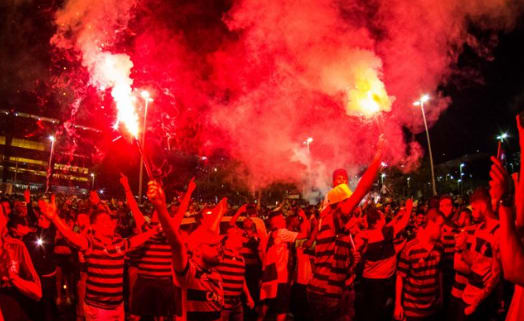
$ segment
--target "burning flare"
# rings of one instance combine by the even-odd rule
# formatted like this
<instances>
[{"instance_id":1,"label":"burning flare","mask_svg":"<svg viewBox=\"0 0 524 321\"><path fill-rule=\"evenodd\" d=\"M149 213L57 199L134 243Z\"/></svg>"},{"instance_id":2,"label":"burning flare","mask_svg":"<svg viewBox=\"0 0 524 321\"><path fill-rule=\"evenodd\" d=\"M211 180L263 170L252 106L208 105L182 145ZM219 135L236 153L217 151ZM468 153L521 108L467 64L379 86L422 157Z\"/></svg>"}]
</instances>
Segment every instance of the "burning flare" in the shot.
<instances>
[{"instance_id":1,"label":"burning flare","mask_svg":"<svg viewBox=\"0 0 524 321\"><path fill-rule=\"evenodd\" d=\"M368 118L375 116L379 112L387 112L391 111L391 106L394 99L393 97L388 96L383 82L378 77L377 72L371 68L370 69L364 70L357 74L354 85L348 91L348 102L346 106L346 113L349 115L354 115L361 116Z\"/></svg>"},{"instance_id":2,"label":"burning flare","mask_svg":"<svg viewBox=\"0 0 524 321\"><path fill-rule=\"evenodd\" d=\"M128 55L122 54L113 54L105 52L100 54L102 60L101 64L96 65L96 78L101 90L107 87L112 87L111 94L116 104L117 110L117 119L114 128L117 128L121 122L134 138L138 138L139 130L138 116L135 107L136 99L131 87L133 80L128 76L133 65Z\"/></svg>"}]
</instances>

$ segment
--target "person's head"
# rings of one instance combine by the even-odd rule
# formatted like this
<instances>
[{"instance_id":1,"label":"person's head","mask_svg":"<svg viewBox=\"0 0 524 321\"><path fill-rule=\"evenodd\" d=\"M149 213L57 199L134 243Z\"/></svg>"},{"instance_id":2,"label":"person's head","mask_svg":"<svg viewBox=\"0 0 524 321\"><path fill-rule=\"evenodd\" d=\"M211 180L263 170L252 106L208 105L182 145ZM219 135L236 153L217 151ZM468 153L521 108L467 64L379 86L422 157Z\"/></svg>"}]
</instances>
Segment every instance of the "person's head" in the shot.
<instances>
[{"instance_id":1,"label":"person's head","mask_svg":"<svg viewBox=\"0 0 524 321\"><path fill-rule=\"evenodd\" d=\"M438 196L433 196L428 200L427 205L427 209L438 209L439 205L440 197Z\"/></svg>"},{"instance_id":2,"label":"person's head","mask_svg":"<svg viewBox=\"0 0 524 321\"><path fill-rule=\"evenodd\" d=\"M442 195L439 200L439 203L438 207L439 211L443 214L446 219L450 218L453 212L453 201L451 196L449 195Z\"/></svg>"},{"instance_id":3,"label":"person's head","mask_svg":"<svg viewBox=\"0 0 524 321\"><path fill-rule=\"evenodd\" d=\"M425 225L426 216L425 216L424 212L420 211L419 211L416 216L415 219L415 224L417 227L421 227Z\"/></svg>"},{"instance_id":4,"label":"person's head","mask_svg":"<svg viewBox=\"0 0 524 321\"><path fill-rule=\"evenodd\" d=\"M179 205L173 203L173 204L170 205L168 210L171 217L175 216L176 213L179 207Z\"/></svg>"},{"instance_id":5,"label":"person's head","mask_svg":"<svg viewBox=\"0 0 524 321\"><path fill-rule=\"evenodd\" d=\"M16 214L20 216L27 216L27 207L25 201L15 201L14 204L14 209Z\"/></svg>"},{"instance_id":6,"label":"person's head","mask_svg":"<svg viewBox=\"0 0 524 321\"><path fill-rule=\"evenodd\" d=\"M471 210L470 210L467 208L462 208L459 212L459 213L456 224L460 227L463 227L470 226L472 221L472 215Z\"/></svg>"},{"instance_id":7,"label":"person's head","mask_svg":"<svg viewBox=\"0 0 524 321\"><path fill-rule=\"evenodd\" d=\"M80 229L82 231L89 227L90 225L90 220L88 215L84 213L79 213L76 218L76 223Z\"/></svg>"},{"instance_id":8,"label":"person's head","mask_svg":"<svg viewBox=\"0 0 524 321\"><path fill-rule=\"evenodd\" d=\"M233 228L229 228L223 240L224 248L236 251L240 250L242 248L244 241L243 231L240 229L236 227L231 227Z\"/></svg>"},{"instance_id":9,"label":"person's head","mask_svg":"<svg viewBox=\"0 0 524 321\"><path fill-rule=\"evenodd\" d=\"M50 227L51 225L51 223L49 219L44 215L40 213L41 214L37 215L38 219L37 223L40 228L46 229ZM36 210L35 211L36 213Z\"/></svg>"},{"instance_id":10,"label":"person's head","mask_svg":"<svg viewBox=\"0 0 524 321\"><path fill-rule=\"evenodd\" d=\"M189 236L189 240L188 245L192 254L194 258L207 267L212 267L217 266L221 262L223 254L223 248L222 241L219 235L210 230L203 227L199 227Z\"/></svg>"},{"instance_id":11,"label":"person's head","mask_svg":"<svg viewBox=\"0 0 524 321\"><path fill-rule=\"evenodd\" d=\"M333 187L337 186L341 184L348 184L348 175L346 170L341 168L337 169L333 172Z\"/></svg>"},{"instance_id":12,"label":"person's head","mask_svg":"<svg viewBox=\"0 0 524 321\"><path fill-rule=\"evenodd\" d=\"M277 212L272 214L270 220L270 228L271 230L275 230L283 228L286 228L286 220L284 217L283 213L280 211Z\"/></svg>"},{"instance_id":13,"label":"person's head","mask_svg":"<svg viewBox=\"0 0 524 321\"><path fill-rule=\"evenodd\" d=\"M256 208L255 204L251 204L253 203L246 205L246 216L250 217L254 217L258 216L257 208Z\"/></svg>"},{"instance_id":14,"label":"person's head","mask_svg":"<svg viewBox=\"0 0 524 321\"><path fill-rule=\"evenodd\" d=\"M472 215L473 220L478 222L484 220L486 216L491 212L491 199L488 190L482 187L478 187L471 196L470 200Z\"/></svg>"},{"instance_id":15,"label":"person's head","mask_svg":"<svg viewBox=\"0 0 524 321\"><path fill-rule=\"evenodd\" d=\"M256 231L256 227L253 221L249 218L245 218L242 222L242 226L245 231Z\"/></svg>"},{"instance_id":16,"label":"person's head","mask_svg":"<svg viewBox=\"0 0 524 321\"><path fill-rule=\"evenodd\" d=\"M432 241L437 241L440 239L442 227L444 223L444 218L442 214L438 210L434 209L430 209L427 214L424 227L422 233L424 237L428 237Z\"/></svg>"},{"instance_id":17,"label":"person's head","mask_svg":"<svg viewBox=\"0 0 524 321\"><path fill-rule=\"evenodd\" d=\"M7 225L9 232L12 236L16 238L21 239L26 235L29 233L29 228L26 224L26 222L23 217L15 215L14 215L9 218Z\"/></svg>"},{"instance_id":18,"label":"person's head","mask_svg":"<svg viewBox=\"0 0 524 321\"><path fill-rule=\"evenodd\" d=\"M379 230L383 228L386 222L384 215L378 210L374 207L372 206L366 209L366 211L367 225L369 229L377 229Z\"/></svg>"},{"instance_id":19,"label":"person's head","mask_svg":"<svg viewBox=\"0 0 524 321\"><path fill-rule=\"evenodd\" d=\"M117 221L111 217L111 216L107 211L97 210L91 214L91 219L90 217L91 225L95 233L101 236L106 237L114 237L115 231L117 225Z\"/></svg>"},{"instance_id":20,"label":"person's head","mask_svg":"<svg viewBox=\"0 0 524 321\"><path fill-rule=\"evenodd\" d=\"M299 216L295 215L291 215L286 218L286 225L288 230L295 231L299 231L300 229L300 221Z\"/></svg>"}]
</instances>

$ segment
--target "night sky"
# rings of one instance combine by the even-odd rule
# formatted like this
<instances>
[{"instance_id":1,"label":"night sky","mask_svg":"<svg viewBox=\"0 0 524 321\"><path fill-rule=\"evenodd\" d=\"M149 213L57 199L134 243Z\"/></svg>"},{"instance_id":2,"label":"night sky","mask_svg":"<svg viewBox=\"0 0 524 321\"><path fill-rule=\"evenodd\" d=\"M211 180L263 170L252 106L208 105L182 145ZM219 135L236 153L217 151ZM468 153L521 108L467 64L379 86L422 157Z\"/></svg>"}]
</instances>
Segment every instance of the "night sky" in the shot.
<instances>
[{"instance_id":1,"label":"night sky","mask_svg":"<svg viewBox=\"0 0 524 321\"><path fill-rule=\"evenodd\" d=\"M508 131L511 135L507 149L514 150L517 146L516 136L517 132L514 119L516 114L524 110L524 49L522 45L524 38L524 24L521 18L516 28L511 32L499 34L498 44L492 52L492 59L488 60L481 58L470 50L466 50L460 57L459 66L460 70L469 70L471 74L461 75L454 75L448 84L443 86L444 90L450 94L453 100L449 108L442 115L430 132L436 163L456 158L465 154L478 152L496 153L497 144L496 138L500 133ZM422 134L417 137L418 141L425 145L426 137Z\"/></svg>"},{"instance_id":2,"label":"night sky","mask_svg":"<svg viewBox=\"0 0 524 321\"><path fill-rule=\"evenodd\" d=\"M451 103L430 130L436 164L465 154L477 152L493 153L496 149L496 136L502 131L509 131L512 136L508 143L516 145L514 117L524 107L524 58L524 25L521 13L514 27L504 31L477 30L474 25L468 27L470 33L476 36L478 43L472 48L466 43L456 62L452 62L450 70L451 76L440 84L438 90L451 98ZM85 74L73 80L67 79L75 68L75 61L49 44L49 40L57 30L53 22L54 13L64 2L55 0L37 1L23 0L7 0L0 5L0 108L35 113L67 120L75 92L63 90L64 78L77 85L88 82ZM220 92L223 101L235 96L235 89L211 88L205 81L215 76L210 70L209 56L198 58L198 54L217 52L225 44L234 43L240 36L236 33L229 33L221 18L233 6L231 1L178 1L165 11L161 1L147 1L148 7L140 8L138 15L155 15L157 20L162 20L162 26L176 35L179 42L184 44L177 53L187 54L193 63L206 60L194 73L202 75L204 81L194 86L193 91ZM130 52L140 44L146 58L151 49L144 45L151 41L140 36L140 30L152 22L146 18L136 18L130 33L118 44ZM202 106L205 96L195 98L196 106L189 106L182 96L177 103L187 109L208 110ZM152 68L136 76L136 84L147 83L147 72L161 74ZM375 39L380 40L384 32L378 24L365 26L375 33ZM416 140L426 149L426 140L423 132L416 135ZM186 132L196 131L195 125L182 128ZM194 83L194 75L189 75L185 82ZM105 104L103 100L92 99L97 104ZM371 14L365 11L364 15L368 20ZM115 117L108 112L107 118ZM83 117L86 122L91 117ZM88 123L96 127L100 124ZM432 108L431 103L425 108ZM163 102L159 99L158 106Z\"/></svg>"}]
</instances>

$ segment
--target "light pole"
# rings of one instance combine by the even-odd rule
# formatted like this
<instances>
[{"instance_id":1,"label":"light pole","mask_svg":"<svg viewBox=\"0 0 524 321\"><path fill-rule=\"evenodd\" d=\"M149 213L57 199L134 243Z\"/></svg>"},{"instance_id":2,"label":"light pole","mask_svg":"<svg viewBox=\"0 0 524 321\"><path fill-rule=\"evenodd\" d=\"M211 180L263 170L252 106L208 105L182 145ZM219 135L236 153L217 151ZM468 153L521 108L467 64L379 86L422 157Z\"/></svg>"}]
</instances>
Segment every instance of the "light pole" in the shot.
<instances>
[{"instance_id":1,"label":"light pole","mask_svg":"<svg viewBox=\"0 0 524 321\"><path fill-rule=\"evenodd\" d=\"M308 137L304 142L305 145L306 143L307 150L308 156L307 154L308 159L307 164L307 183L308 187L311 191L313 190L311 182L311 160L310 145L313 141L314 140L312 137Z\"/></svg>"},{"instance_id":2,"label":"light pole","mask_svg":"<svg viewBox=\"0 0 524 321\"><path fill-rule=\"evenodd\" d=\"M433 195L436 196L437 194L436 184L435 180L434 167L432 152L431 144L430 139L428 127L424 109L424 103L428 101L429 101L430 96L426 94L422 96L421 97L421 98L413 103L414 106L420 106L423 118L426 134L428 146L428 150L430 159L430 167L431 171L432 187Z\"/></svg>"},{"instance_id":3,"label":"light pole","mask_svg":"<svg viewBox=\"0 0 524 321\"><path fill-rule=\"evenodd\" d=\"M460 188L461 186L463 190L463 184L460 184L464 181L463 176L464 178L463 168L465 167L465 163L461 163L459 167L459 180L458 178L459 186L459 194L460 192Z\"/></svg>"},{"instance_id":4,"label":"light pole","mask_svg":"<svg viewBox=\"0 0 524 321\"><path fill-rule=\"evenodd\" d=\"M145 143L147 127L147 115L149 102L152 102L153 100L150 96L149 92L145 90L141 92L141 95L145 102L145 104L143 120L142 139L141 140L142 150L145 150ZM142 152L141 154L139 174L139 185L138 189L139 201L140 205L142 202L142 186L143 180L144 160L144 156Z\"/></svg>"},{"instance_id":5,"label":"light pole","mask_svg":"<svg viewBox=\"0 0 524 321\"><path fill-rule=\"evenodd\" d=\"M93 173L90 174L92 180L91 189L94 190L95 180L95 174Z\"/></svg>"},{"instance_id":6,"label":"light pole","mask_svg":"<svg viewBox=\"0 0 524 321\"><path fill-rule=\"evenodd\" d=\"M50 187L50 182L52 171L52 163L54 152L54 145L56 140L55 136L51 136L53 135L49 136L49 140L51 141L50 155L49 157L47 174L46 179L46 186L45 193L47 193L49 191Z\"/></svg>"}]
</instances>

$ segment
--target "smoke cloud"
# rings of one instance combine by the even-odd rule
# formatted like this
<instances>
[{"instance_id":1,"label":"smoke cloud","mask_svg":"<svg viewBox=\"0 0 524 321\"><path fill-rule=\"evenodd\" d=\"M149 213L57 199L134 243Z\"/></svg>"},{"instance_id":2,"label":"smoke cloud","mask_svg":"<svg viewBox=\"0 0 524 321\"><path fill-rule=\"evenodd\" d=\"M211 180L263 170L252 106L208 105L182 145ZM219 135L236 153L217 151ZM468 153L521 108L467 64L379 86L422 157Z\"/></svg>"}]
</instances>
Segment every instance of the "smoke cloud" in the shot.
<instances>
[{"instance_id":1,"label":"smoke cloud","mask_svg":"<svg viewBox=\"0 0 524 321\"><path fill-rule=\"evenodd\" d=\"M385 161L409 171L417 166L424 150L404 136L406 130L416 133L423 129L420 113L412 104L423 93L430 93L433 99L425 106L430 124L434 123L451 101L437 90L448 79L465 44L484 51L487 46L478 42L469 30L472 25L487 32L510 29L521 9L509 0L456 1L358 0L267 0L236 0L231 3L195 1L68 0L56 14L57 34L50 40L57 48L75 53L100 96L110 89L117 104L121 101L115 90L132 98L139 89L146 88L152 92L155 100L151 118L155 125L149 135L158 139L173 138L178 149L206 156L220 149L239 161L247 172L248 185L254 188L264 186L276 180L290 180L305 186L313 185L327 188L333 168L346 167L352 176L358 174L373 156L379 135L384 133L387 140ZM109 69L107 61L114 61Z\"/></svg>"}]
</instances>

